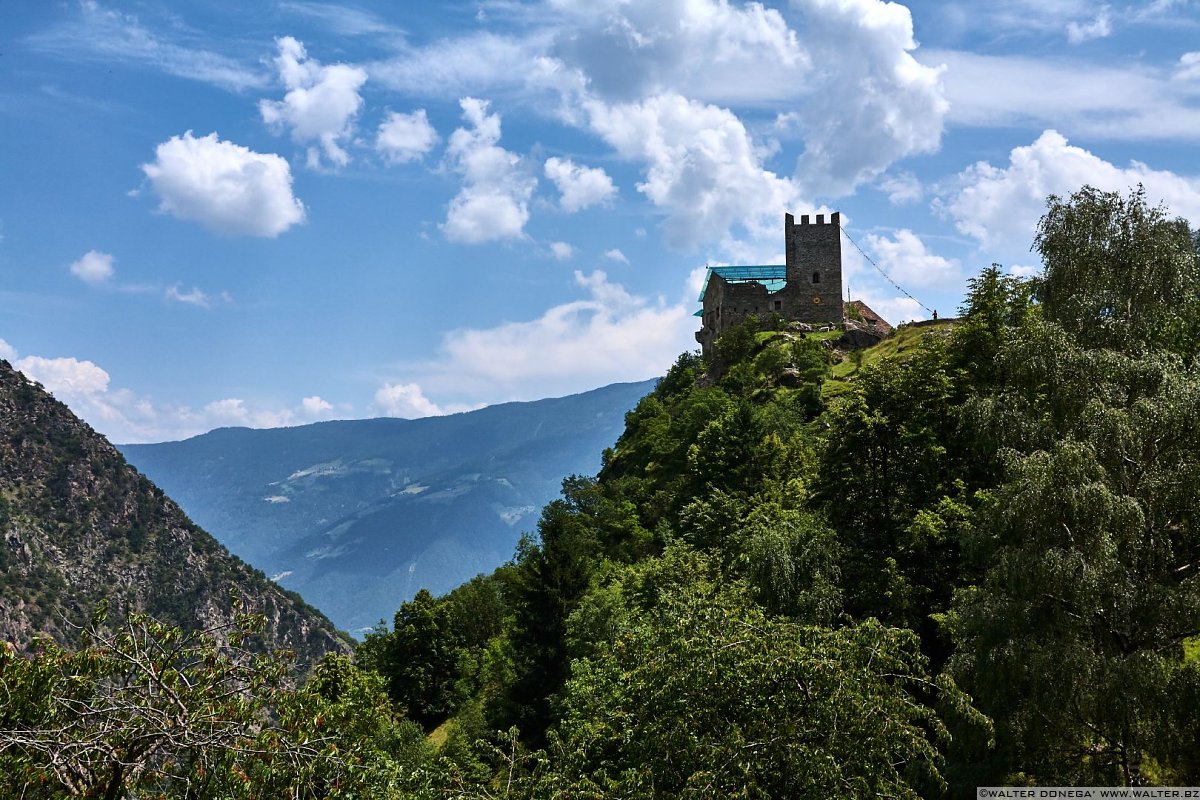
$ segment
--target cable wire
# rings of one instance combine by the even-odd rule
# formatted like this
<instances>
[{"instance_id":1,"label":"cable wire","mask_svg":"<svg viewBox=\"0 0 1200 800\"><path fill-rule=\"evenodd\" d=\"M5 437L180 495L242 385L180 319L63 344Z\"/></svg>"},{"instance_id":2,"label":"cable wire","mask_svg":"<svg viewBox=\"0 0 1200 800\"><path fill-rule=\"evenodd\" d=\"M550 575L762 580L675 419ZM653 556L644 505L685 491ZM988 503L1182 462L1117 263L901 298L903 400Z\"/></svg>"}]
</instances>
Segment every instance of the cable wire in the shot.
<instances>
[{"instance_id":1,"label":"cable wire","mask_svg":"<svg viewBox=\"0 0 1200 800\"><path fill-rule=\"evenodd\" d=\"M904 295L915 302L922 308L931 313L935 313L934 310L919 300L893 280L890 275L865 253L855 240L842 227L841 232L862 256L868 262L894 287Z\"/></svg>"}]
</instances>

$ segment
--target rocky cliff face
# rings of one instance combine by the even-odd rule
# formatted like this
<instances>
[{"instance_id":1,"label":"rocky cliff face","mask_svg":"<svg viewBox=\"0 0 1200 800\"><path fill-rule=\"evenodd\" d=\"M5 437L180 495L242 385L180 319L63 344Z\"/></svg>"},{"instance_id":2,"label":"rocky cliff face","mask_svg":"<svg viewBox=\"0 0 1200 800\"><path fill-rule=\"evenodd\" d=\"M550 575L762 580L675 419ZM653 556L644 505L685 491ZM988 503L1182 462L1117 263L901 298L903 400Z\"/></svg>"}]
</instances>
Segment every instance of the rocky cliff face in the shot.
<instances>
[{"instance_id":1,"label":"rocky cliff face","mask_svg":"<svg viewBox=\"0 0 1200 800\"><path fill-rule=\"evenodd\" d=\"M172 500L129 465L116 449L38 385L0 359L0 638L24 649L39 632L71 644L99 601L106 598L112 614L140 611L188 629L214 626L233 619L232 594L242 597L247 610L266 614L265 646L292 648L301 661L310 661L329 651L345 651L348 644L326 618L237 558L189 520Z\"/></svg>"}]
</instances>

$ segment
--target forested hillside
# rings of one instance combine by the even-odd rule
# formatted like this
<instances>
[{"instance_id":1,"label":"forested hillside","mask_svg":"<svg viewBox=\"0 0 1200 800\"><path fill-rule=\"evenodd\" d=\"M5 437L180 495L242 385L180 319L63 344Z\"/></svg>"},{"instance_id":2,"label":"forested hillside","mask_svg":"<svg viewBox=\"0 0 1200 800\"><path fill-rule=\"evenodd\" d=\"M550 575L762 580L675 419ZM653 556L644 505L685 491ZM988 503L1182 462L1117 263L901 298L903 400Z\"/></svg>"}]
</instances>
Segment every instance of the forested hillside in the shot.
<instances>
[{"instance_id":1,"label":"forested hillside","mask_svg":"<svg viewBox=\"0 0 1200 800\"><path fill-rule=\"evenodd\" d=\"M1195 243L1186 224L1147 204L1139 191L1125 198L1088 189L1068 199L1052 198L1036 237L1045 277L1021 281L992 266L973 279L957 325L930 330L909 346L831 383L828 351L810 337L748 326L725 335L712 364L687 354L637 407L597 479L569 480L511 566L439 598L421 596L399 609L392 632L373 637L359 652L388 677L393 698L446 742L442 753L462 774L484 782L511 776L485 744L489 731L515 729L530 754L514 773L527 796L714 797L973 796L975 785L1200 783L1200 664L1195 638L1200 631L1200 364L1200 284Z\"/></svg>"},{"instance_id":2,"label":"forested hillside","mask_svg":"<svg viewBox=\"0 0 1200 800\"><path fill-rule=\"evenodd\" d=\"M438 598L424 591L400 607L392 628L370 635L342 676L376 727L341 718L377 779L360 794L331 787L325 796L570 798L773 797L975 797L977 785L1200 784L1200 531L1200 272L1193 232L1135 191L1126 197L1085 189L1070 198L1051 198L1035 239L1045 274L1025 281L990 266L973 279L958 321L896 338L842 363L818 338L756 320L723 336L711 361L686 353L629 415L597 478L570 478L510 564ZM383 730L382 700L366 701L382 688L407 722Z\"/></svg>"}]
</instances>

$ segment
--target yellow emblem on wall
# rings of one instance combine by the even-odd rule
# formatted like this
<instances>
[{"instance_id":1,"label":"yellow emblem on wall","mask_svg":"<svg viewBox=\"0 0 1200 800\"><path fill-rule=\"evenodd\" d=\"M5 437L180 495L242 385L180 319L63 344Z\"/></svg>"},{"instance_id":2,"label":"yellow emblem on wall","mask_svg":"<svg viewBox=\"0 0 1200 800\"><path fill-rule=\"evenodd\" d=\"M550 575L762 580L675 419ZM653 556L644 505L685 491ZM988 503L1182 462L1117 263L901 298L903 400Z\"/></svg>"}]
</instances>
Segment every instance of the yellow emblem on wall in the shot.
<instances>
[{"instance_id":1,"label":"yellow emblem on wall","mask_svg":"<svg viewBox=\"0 0 1200 800\"><path fill-rule=\"evenodd\" d=\"M819 305L821 302L821 298L818 296L814 296L812 299L812 303L815 304Z\"/></svg>"}]
</instances>

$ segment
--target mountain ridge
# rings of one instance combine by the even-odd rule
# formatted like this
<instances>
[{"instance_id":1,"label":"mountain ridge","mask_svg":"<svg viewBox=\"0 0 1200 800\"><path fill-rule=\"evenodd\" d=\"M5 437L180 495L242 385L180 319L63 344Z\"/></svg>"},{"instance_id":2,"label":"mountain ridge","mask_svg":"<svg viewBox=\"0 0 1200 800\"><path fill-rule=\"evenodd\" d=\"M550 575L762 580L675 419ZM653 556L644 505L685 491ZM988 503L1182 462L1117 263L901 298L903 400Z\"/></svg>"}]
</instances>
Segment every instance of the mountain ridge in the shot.
<instances>
[{"instance_id":1,"label":"mountain ridge","mask_svg":"<svg viewBox=\"0 0 1200 800\"><path fill-rule=\"evenodd\" d=\"M383 417L360 420L337 420L273 429L224 428L176 442L121 446L127 458L165 487L190 513L233 551L308 598L347 630L363 630L392 615L397 606L422 587L440 594L509 559L521 533L532 529L539 509L558 495L562 479L573 474L593 474L599 469L602 450L612 445L623 428L625 414L657 383L654 379L608 386L558 398L508 402L457 414L411 420Z\"/></svg>"},{"instance_id":2,"label":"mountain ridge","mask_svg":"<svg viewBox=\"0 0 1200 800\"><path fill-rule=\"evenodd\" d=\"M46 634L66 644L77 643L79 630L102 600L119 616L137 610L186 629L203 629L231 622L236 611L230 592L239 594L246 610L266 615L265 645L294 649L302 661L311 662L327 651L346 652L348 643L323 615L229 552L187 517L178 504L128 463L120 451L36 383L0 359L0 598L0 637L22 650L30 647L37 635Z\"/></svg>"}]
</instances>

